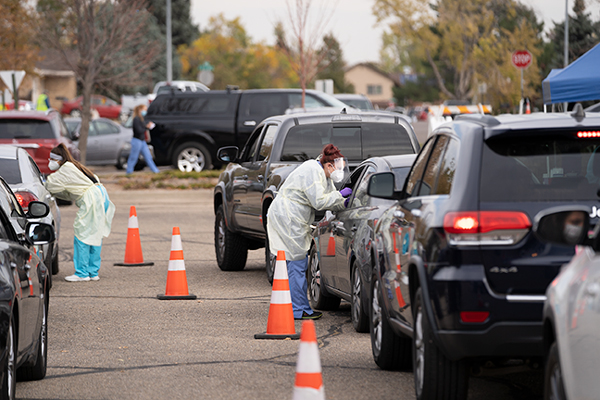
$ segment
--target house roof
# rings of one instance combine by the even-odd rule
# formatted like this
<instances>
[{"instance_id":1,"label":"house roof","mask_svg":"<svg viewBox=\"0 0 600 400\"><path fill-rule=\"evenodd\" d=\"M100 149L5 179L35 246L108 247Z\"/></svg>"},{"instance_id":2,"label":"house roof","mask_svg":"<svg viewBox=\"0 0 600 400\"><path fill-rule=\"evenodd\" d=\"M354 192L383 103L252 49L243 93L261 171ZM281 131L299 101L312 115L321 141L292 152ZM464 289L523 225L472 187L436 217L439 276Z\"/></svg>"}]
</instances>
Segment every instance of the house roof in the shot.
<instances>
[{"instance_id":1,"label":"house roof","mask_svg":"<svg viewBox=\"0 0 600 400\"><path fill-rule=\"evenodd\" d=\"M46 49L42 49L39 54L40 60L35 64L36 72L42 75L73 75L74 73L69 64L65 62L63 55L56 50ZM72 63L76 63L76 56L74 52L67 52L67 56Z\"/></svg>"},{"instance_id":2,"label":"house roof","mask_svg":"<svg viewBox=\"0 0 600 400\"><path fill-rule=\"evenodd\" d=\"M395 85L400 86L401 84L398 76L391 74L389 74L380 69L375 63L367 62L359 63L353 65L346 68L346 72L347 72L358 67L362 67L370 69L376 73L385 77L391 80Z\"/></svg>"}]
</instances>

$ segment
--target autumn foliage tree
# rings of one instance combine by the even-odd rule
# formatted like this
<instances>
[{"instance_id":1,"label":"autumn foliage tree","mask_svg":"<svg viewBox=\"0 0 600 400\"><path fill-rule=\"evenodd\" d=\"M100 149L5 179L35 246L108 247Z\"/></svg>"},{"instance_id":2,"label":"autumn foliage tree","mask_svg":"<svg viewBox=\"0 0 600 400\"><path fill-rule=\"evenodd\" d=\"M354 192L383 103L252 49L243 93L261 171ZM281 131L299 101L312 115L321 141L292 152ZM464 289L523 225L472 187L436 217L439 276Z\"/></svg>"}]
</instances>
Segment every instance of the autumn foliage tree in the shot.
<instances>
[{"instance_id":1,"label":"autumn foliage tree","mask_svg":"<svg viewBox=\"0 0 600 400\"><path fill-rule=\"evenodd\" d=\"M82 88L82 120L79 143L81 159L85 164L89 122L91 118L90 102L93 91L98 88L112 86L135 86L145 83L151 76L150 67L158 55L159 46L149 40L147 34L150 23L151 14L147 11L145 0L38 0L39 32L37 36L43 46L55 50L62 55L65 64L73 70Z\"/></svg>"}]
</instances>

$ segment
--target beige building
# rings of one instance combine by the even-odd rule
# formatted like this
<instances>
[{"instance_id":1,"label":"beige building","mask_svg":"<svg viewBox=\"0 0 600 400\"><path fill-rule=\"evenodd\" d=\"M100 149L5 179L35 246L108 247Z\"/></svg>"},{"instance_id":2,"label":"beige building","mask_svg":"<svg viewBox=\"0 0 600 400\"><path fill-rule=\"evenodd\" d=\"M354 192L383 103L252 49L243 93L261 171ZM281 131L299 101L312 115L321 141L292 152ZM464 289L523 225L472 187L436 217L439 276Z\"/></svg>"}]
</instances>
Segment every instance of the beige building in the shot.
<instances>
[{"instance_id":1,"label":"beige building","mask_svg":"<svg viewBox=\"0 0 600 400\"><path fill-rule=\"evenodd\" d=\"M378 106L381 110L387 108L393 100L393 95L392 88L399 85L398 81L388 74L382 71L375 65L371 63L359 63L348 68L345 73L345 78L349 83L353 84L357 94L362 94L366 96L370 99L374 106Z\"/></svg>"}]
</instances>

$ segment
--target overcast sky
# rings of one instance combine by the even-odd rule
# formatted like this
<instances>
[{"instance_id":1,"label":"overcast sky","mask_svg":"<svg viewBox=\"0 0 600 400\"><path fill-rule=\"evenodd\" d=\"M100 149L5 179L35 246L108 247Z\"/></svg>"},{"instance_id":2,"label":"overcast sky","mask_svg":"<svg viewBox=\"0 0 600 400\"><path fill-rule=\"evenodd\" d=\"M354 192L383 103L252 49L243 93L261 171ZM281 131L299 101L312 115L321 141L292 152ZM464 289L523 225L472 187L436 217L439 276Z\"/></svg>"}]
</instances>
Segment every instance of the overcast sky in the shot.
<instances>
[{"instance_id":1,"label":"overcast sky","mask_svg":"<svg viewBox=\"0 0 600 400\"><path fill-rule=\"evenodd\" d=\"M329 21L326 30L332 32L341 45L344 53L344 57L347 63L352 64L368 61L378 62L381 39L382 27L376 26L376 20L372 13L373 0L339 0L334 14ZM206 26L210 17L222 12L228 20L240 16L242 24L253 41L274 44L273 26L277 20L288 21L286 0L191 0L191 11L193 22L199 24L202 29ZM534 9L538 16L544 20L546 30L554 26L553 22L564 22L565 6L565 0L520 0L525 4ZM594 21L600 20L600 0L587 0L588 8ZM336 2L330 0L314 0L313 12L320 10L320 4L331 4ZM574 0L569 0L569 11L573 8ZM317 14L313 13L313 19Z\"/></svg>"}]
</instances>

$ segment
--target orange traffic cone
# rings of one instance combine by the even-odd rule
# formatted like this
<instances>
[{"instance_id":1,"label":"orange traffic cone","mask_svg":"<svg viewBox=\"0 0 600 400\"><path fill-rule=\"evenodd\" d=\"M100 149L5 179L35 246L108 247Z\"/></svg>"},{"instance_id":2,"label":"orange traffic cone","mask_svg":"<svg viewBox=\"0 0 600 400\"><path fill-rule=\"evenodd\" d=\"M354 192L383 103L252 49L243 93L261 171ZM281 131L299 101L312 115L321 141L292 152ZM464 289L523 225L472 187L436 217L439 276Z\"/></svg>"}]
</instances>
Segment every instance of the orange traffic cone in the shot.
<instances>
[{"instance_id":1,"label":"orange traffic cone","mask_svg":"<svg viewBox=\"0 0 600 400\"><path fill-rule=\"evenodd\" d=\"M124 262L122 263L114 263L115 266L151 266L155 264L152 262L144 262L142 252L137 215L135 206L130 206L130 215L128 223L128 230Z\"/></svg>"},{"instance_id":2,"label":"orange traffic cone","mask_svg":"<svg viewBox=\"0 0 600 400\"><path fill-rule=\"evenodd\" d=\"M302 326L302 330L296 369L296 376L293 396L293 400L325 400L325 395L323 386L321 365L319 354L315 327L313 320L304 320Z\"/></svg>"},{"instance_id":3,"label":"orange traffic cone","mask_svg":"<svg viewBox=\"0 0 600 400\"><path fill-rule=\"evenodd\" d=\"M530 101L528 100L527 99L525 114L531 114L531 112Z\"/></svg>"},{"instance_id":4,"label":"orange traffic cone","mask_svg":"<svg viewBox=\"0 0 600 400\"><path fill-rule=\"evenodd\" d=\"M328 240L328 244L327 249L326 256L335 256L336 253L335 248L335 239L332 231Z\"/></svg>"},{"instance_id":5,"label":"orange traffic cone","mask_svg":"<svg viewBox=\"0 0 600 400\"><path fill-rule=\"evenodd\" d=\"M189 295L185 267L181 240L179 227L174 227L173 231L170 256L168 267L166 290L165 295L157 295L158 299L163 300L192 300L197 298L197 295Z\"/></svg>"},{"instance_id":6,"label":"orange traffic cone","mask_svg":"<svg viewBox=\"0 0 600 400\"><path fill-rule=\"evenodd\" d=\"M278 251L277 256L274 273L267 327L266 333L254 335L255 339L284 339L288 338L296 340L300 338L300 334L296 334L295 329L293 311L289 286L289 282L284 251Z\"/></svg>"}]
</instances>

